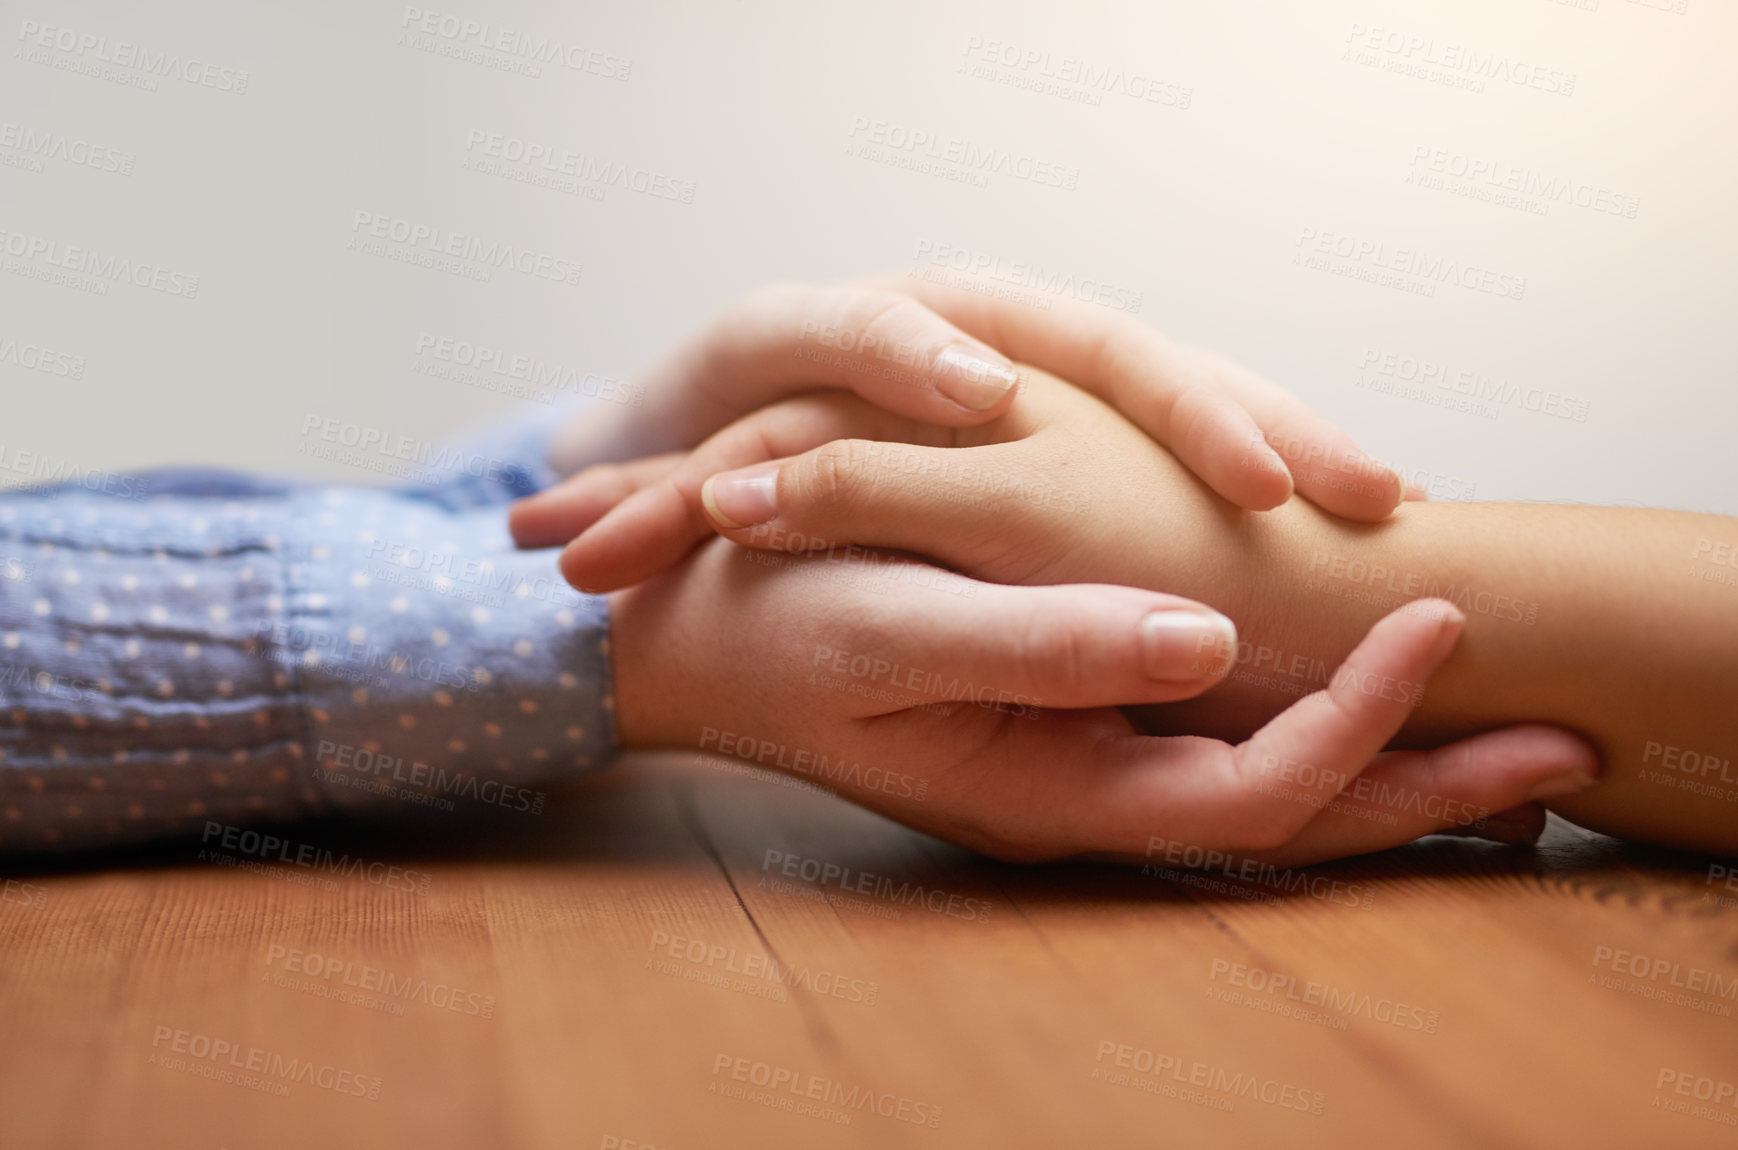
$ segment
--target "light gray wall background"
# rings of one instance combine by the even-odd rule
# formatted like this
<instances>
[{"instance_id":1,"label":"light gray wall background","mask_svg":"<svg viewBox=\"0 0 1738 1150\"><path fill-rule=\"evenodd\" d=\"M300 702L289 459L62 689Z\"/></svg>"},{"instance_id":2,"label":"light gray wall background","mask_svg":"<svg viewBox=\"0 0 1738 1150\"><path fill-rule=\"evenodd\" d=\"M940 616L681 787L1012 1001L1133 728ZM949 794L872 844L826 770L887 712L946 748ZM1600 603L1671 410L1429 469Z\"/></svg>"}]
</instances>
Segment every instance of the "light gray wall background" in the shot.
<instances>
[{"instance_id":1,"label":"light gray wall background","mask_svg":"<svg viewBox=\"0 0 1738 1150\"><path fill-rule=\"evenodd\" d=\"M995 262L1011 282L1033 265L1066 283L1107 284L1148 323L1238 356L1290 387L1381 456L1459 496L1649 503L1737 513L1734 189L1738 184L1738 14L1729 0L1226 0L1179 2L553 2L549 0L161 0L145 3L6 0L0 25L0 484L52 462L106 469L192 460L365 479L355 468L303 455L309 416L415 438L434 437L533 401L425 373L418 340L463 340L584 373L628 377L731 297L772 278L825 279L924 266L919 254L958 249ZM411 244L355 251L359 211L580 265L572 285L465 260L466 275L403 262ZM552 190L479 169L475 133L537 143L606 174ZM916 133L1001 165L943 164L954 177L898 165ZM1388 356L1441 367L1408 394L1372 389ZM564 57L533 68L501 44L559 43ZM1479 181L1428 178L1476 162ZM1380 261L1412 269L1373 283Z\"/></svg>"}]
</instances>

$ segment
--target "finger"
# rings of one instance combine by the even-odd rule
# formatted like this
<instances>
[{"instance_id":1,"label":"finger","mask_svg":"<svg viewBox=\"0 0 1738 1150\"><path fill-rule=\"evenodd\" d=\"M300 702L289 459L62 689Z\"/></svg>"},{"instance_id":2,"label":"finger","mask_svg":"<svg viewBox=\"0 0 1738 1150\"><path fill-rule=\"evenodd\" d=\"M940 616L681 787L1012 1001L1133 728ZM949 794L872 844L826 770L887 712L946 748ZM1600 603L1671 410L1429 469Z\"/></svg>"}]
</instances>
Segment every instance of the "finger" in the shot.
<instances>
[{"instance_id":1,"label":"finger","mask_svg":"<svg viewBox=\"0 0 1738 1150\"><path fill-rule=\"evenodd\" d=\"M1018 375L1008 358L901 292L861 285L820 287L777 284L746 297L649 373L642 408L600 411L596 420L571 426L557 440L551 455L559 470L589 462L626 458L692 446L743 414L790 395L820 388L846 389L893 413L935 424L957 426L981 424L1005 411L1015 391Z\"/></svg>"},{"instance_id":2,"label":"finger","mask_svg":"<svg viewBox=\"0 0 1738 1150\"><path fill-rule=\"evenodd\" d=\"M1191 698L1219 681L1235 661L1236 629L1227 617L1188 599L1126 587L1093 584L1026 587L981 583L891 554L851 548L849 552L806 562L834 568L827 575L849 582L863 600L848 636L817 647L809 667L810 684L847 693L857 717L889 714L925 704L970 704L1035 718L1038 708L1090 708ZM926 618L921 628L912 626L914 609Z\"/></svg>"},{"instance_id":3,"label":"finger","mask_svg":"<svg viewBox=\"0 0 1738 1150\"><path fill-rule=\"evenodd\" d=\"M1237 400L1260 426L1268 445L1284 460L1299 493L1335 515L1359 521L1379 521L1387 517L1402 500L1406 485L1396 472L1363 452L1345 431L1313 411L1293 395L1240 364L1204 349L1188 349L1220 388Z\"/></svg>"},{"instance_id":4,"label":"finger","mask_svg":"<svg viewBox=\"0 0 1738 1150\"><path fill-rule=\"evenodd\" d=\"M1071 546L1064 533L1029 530L1034 517L1044 513L1047 489L998 445L953 448L860 439L835 439L792 458L710 476L700 486L703 515L715 531L747 547L794 550L834 541L917 552L954 567L974 566L975 541L989 533L1002 540L1027 540L1030 544L1022 558L1036 571L1044 566L1045 550Z\"/></svg>"},{"instance_id":5,"label":"finger","mask_svg":"<svg viewBox=\"0 0 1738 1150\"><path fill-rule=\"evenodd\" d=\"M1544 814L1537 802L1583 790L1597 779L1597 752L1583 739L1566 730L1542 724L1523 724L1473 736L1434 750L1383 754L1350 789L1332 797L1315 817L1288 843L1261 856L1273 865L1297 865L1389 849L1432 833L1474 834L1507 842L1532 843L1544 829Z\"/></svg>"},{"instance_id":6,"label":"finger","mask_svg":"<svg viewBox=\"0 0 1738 1150\"><path fill-rule=\"evenodd\" d=\"M1298 701L1238 747L1204 738L1135 738L1122 742L1120 771L1100 782L1110 808L1093 807L1103 823L1081 827L1097 851L1116 841L1129 851L1160 827L1169 828L1164 838L1217 851L1275 852L1289 844L1327 802L1353 782L1399 729L1427 680L1457 641L1465 617L1445 600L1418 600L1380 619L1335 672L1328 687Z\"/></svg>"},{"instance_id":7,"label":"finger","mask_svg":"<svg viewBox=\"0 0 1738 1150\"><path fill-rule=\"evenodd\" d=\"M509 530L519 548L538 548L562 544L574 538L613 507L636 492L672 474L684 459L685 453L673 452L615 464L602 464L590 467L547 489L515 502L509 510Z\"/></svg>"},{"instance_id":8,"label":"finger","mask_svg":"<svg viewBox=\"0 0 1738 1150\"><path fill-rule=\"evenodd\" d=\"M1269 509L1286 500L1293 488L1332 512L1363 520L1382 519L1399 500L1400 478L1359 450L1345 434L1278 387L1230 361L1179 345L1137 320L1066 301L1040 313L1007 300L916 279L892 281L944 317L1012 357L1056 374L1110 402L1176 455L1219 494L1246 509ZM1269 445L1275 440L1297 454L1295 466ZM1354 482L1326 465L1332 459Z\"/></svg>"},{"instance_id":9,"label":"finger","mask_svg":"<svg viewBox=\"0 0 1738 1150\"><path fill-rule=\"evenodd\" d=\"M1283 820L1272 820L1251 804L1246 812L1252 828L1270 828L1227 838L1219 822L1193 817L1198 808L1181 777L1227 752L1224 744L1205 739L1136 737L1106 741L1122 751L1099 757L1122 761L1113 772L1091 779L1091 792L1067 809L1079 811L1088 822L1071 833L1092 857L1193 868L1204 867L1247 876L1275 867L1295 867L1391 849L1432 833L1470 834L1515 844L1531 844L1543 829L1543 813L1536 802L1583 789L1597 778L1598 762L1595 749L1573 733L1541 724L1523 724L1477 735L1431 751L1390 752L1377 757L1346 790L1328 796L1297 790L1289 798L1313 817L1284 843L1260 846L1287 833Z\"/></svg>"},{"instance_id":10,"label":"finger","mask_svg":"<svg viewBox=\"0 0 1738 1150\"><path fill-rule=\"evenodd\" d=\"M1428 679L1457 643L1465 617L1454 605L1442 599L1421 599L1410 603L1379 620L1334 673L1327 688L1298 701L1234 750L1233 767L1243 789L1266 798L1261 832L1269 847L1287 843L1311 820L1311 803L1330 799L1351 784L1399 729L1420 699Z\"/></svg>"},{"instance_id":11,"label":"finger","mask_svg":"<svg viewBox=\"0 0 1738 1150\"><path fill-rule=\"evenodd\" d=\"M817 394L783 402L745 417L710 438L661 479L631 494L570 542L561 559L562 574L578 588L602 592L632 585L676 562L715 531L704 512L703 484L714 473L782 459L844 436L942 438L946 431L892 415L854 396Z\"/></svg>"}]
</instances>

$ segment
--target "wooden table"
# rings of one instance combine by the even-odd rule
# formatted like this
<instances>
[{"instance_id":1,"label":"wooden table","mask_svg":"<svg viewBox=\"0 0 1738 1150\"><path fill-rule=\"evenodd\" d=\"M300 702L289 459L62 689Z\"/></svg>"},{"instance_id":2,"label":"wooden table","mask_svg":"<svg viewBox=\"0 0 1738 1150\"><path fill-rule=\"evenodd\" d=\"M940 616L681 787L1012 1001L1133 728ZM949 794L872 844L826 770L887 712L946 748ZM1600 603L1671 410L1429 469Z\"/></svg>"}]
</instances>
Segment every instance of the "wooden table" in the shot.
<instances>
[{"instance_id":1,"label":"wooden table","mask_svg":"<svg viewBox=\"0 0 1738 1150\"><path fill-rule=\"evenodd\" d=\"M276 832L293 843L330 846L367 864L338 878L289 863L242 867L248 856L185 841L90 861L9 861L0 918L0 1146L267 1147L1238 1147L1730 1147L1738 1143L1738 1105L1695 1096L1738 1081L1738 891L1708 880L1709 861L1634 849L1557 823L1537 852L1439 837L1375 859L1315 869L1278 885L1080 865L1021 868L991 863L774 776L693 757L627 760L615 773L552 797L541 815L499 811L490 822L433 813L418 827L297 826Z\"/></svg>"}]
</instances>

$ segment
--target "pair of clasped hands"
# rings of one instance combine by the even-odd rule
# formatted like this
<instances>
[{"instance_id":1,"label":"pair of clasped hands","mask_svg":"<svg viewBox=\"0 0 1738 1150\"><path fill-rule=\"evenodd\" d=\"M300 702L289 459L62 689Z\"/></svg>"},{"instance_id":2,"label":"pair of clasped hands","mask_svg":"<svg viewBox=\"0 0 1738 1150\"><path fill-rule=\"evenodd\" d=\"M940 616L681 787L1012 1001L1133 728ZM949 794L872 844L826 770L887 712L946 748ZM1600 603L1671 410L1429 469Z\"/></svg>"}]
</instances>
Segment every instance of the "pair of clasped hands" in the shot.
<instances>
[{"instance_id":1,"label":"pair of clasped hands","mask_svg":"<svg viewBox=\"0 0 1738 1150\"><path fill-rule=\"evenodd\" d=\"M1213 565L1212 532L1301 497L1341 519L1379 523L1415 492L1284 390L1217 356L1175 344L1134 319L1075 305L1043 311L952 288L905 281L822 287L776 285L744 298L650 372L641 409L590 407L554 439L550 461L567 480L514 506L510 526L521 547L563 546L561 571L576 588L610 596L618 739L625 748L739 748L766 765L859 763L837 788L845 797L908 825L1004 860L1113 859L1235 857L1284 867L1383 850L1432 832L1470 834L1512 844L1536 841L1545 821L1537 800L1593 781L1597 756L1579 737L1548 725L1514 725L1427 750L1385 751L1429 678L1456 646L1464 618L1450 602L1419 598L1377 621L1326 682L1235 743L1180 731L1162 706L1208 693L1238 666L1237 614L1256 609L1275 572L1226 569L1219 610L1158 590L1179 564ZM1378 809L1372 794L1425 794L1441 801Z\"/></svg>"}]
</instances>

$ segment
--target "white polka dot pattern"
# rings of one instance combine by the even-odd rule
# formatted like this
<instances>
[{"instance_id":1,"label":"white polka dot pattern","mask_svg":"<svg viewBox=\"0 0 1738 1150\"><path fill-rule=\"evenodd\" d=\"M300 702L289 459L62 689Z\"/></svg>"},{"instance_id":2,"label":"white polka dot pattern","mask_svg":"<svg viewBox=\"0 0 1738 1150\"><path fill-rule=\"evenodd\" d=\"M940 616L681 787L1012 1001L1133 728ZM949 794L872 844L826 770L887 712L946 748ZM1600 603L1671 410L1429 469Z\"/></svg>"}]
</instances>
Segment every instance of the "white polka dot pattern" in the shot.
<instances>
[{"instance_id":1,"label":"white polka dot pattern","mask_svg":"<svg viewBox=\"0 0 1738 1150\"><path fill-rule=\"evenodd\" d=\"M506 535L504 503L554 479L540 463L547 426L562 414L538 412L534 422L470 446L469 455L495 460L485 473L406 490L301 485L213 471L157 472L135 478L129 498L67 486L0 497L0 554L29 556L21 578L0 578L0 744L0 851L81 848L198 831L206 824L280 821L341 811L448 810L475 802L514 809L528 789L607 763L614 739L604 600L576 593L558 578L552 552L517 552Z\"/></svg>"}]
</instances>

